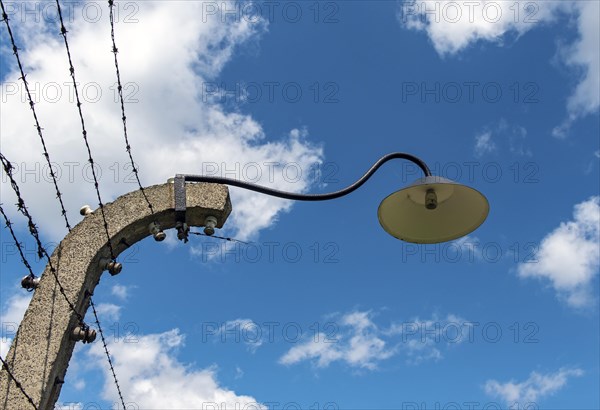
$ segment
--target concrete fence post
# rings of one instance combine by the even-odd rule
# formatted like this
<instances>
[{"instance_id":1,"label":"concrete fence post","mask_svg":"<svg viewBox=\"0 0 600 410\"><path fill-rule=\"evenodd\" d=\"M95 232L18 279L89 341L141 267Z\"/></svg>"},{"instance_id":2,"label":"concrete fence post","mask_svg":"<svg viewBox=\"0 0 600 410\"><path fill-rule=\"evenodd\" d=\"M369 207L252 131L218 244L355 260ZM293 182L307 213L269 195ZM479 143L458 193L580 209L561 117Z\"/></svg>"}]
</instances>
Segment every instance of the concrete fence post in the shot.
<instances>
[{"instance_id":1,"label":"concrete fence post","mask_svg":"<svg viewBox=\"0 0 600 410\"><path fill-rule=\"evenodd\" d=\"M78 325L77 316L69 307L59 288L47 265L13 341L6 359L12 373L31 397L39 409L53 409L58 398L75 344L71 337L72 330ZM78 312L84 317L89 305L89 295L93 293L104 271L100 261L111 257L100 211L96 210L81 221L61 242L53 252L51 260L67 296ZM163 230L175 228L176 222L174 183L167 183L146 188L145 192L154 208L155 214L151 214L141 191L131 192L104 206L112 245L116 256L137 242L151 235L149 227L152 222L157 222ZM186 185L186 223L191 227L203 226L207 216L216 217L218 228L222 227L232 210L228 188L223 185L200 183ZM3 367L0 371L0 408L8 410L31 410L31 405L9 376ZM124 263L122 274L127 274L127 265Z\"/></svg>"}]
</instances>

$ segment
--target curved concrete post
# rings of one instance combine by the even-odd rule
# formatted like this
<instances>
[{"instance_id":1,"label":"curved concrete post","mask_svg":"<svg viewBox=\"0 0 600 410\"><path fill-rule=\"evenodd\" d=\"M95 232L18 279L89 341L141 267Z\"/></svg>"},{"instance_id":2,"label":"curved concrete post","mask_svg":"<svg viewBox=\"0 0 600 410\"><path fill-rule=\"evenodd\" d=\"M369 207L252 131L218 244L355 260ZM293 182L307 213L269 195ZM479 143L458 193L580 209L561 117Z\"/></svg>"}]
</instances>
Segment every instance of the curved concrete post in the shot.
<instances>
[{"instance_id":1,"label":"curved concrete post","mask_svg":"<svg viewBox=\"0 0 600 410\"><path fill-rule=\"evenodd\" d=\"M78 324L77 317L60 293L57 283L47 265L18 330L6 359L13 374L40 409L54 409L75 344L69 335ZM61 242L51 256L52 263L68 298L83 317L89 305L89 296L99 282L103 270L99 262L102 258L110 258L101 214L99 210L83 219ZM135 243L150 235L149 224L156 220L164 230L174 228L176 223L175 211L174 184L169 183L146 188L146 193L156 212L152 216L140 190L131 192L106 205L105 210L112 245L116 256ZM232 210L228 188L223 185L199 183L186 185L186 198L187 204L186 221L189 226L203 226L206 216L214 216L217 220L217 227L221 228ZM32 409L31 405L3 368L0 372L0 408L14 410ZM128 266L124 266L122 274L126 274Z\"/></svg>"}]
</instances>

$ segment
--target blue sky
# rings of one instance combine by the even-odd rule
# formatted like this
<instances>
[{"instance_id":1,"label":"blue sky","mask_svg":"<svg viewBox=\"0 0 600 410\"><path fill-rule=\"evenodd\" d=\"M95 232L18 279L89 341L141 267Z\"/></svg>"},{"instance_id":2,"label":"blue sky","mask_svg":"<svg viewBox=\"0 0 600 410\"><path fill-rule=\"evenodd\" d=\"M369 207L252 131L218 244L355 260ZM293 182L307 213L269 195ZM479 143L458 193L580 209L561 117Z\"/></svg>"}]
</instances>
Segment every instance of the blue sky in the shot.
<instances>
[{"instance_id":1,"label":"blue sky","mask_svg":"<svg viewBox=\"0 0 600 410\"><path fill-rule=\"evenodd\" d=\"M115 27L131 144L145 185L161 183L176 173L212 172L297 192L330 192L352 183L382 155L399 150L420 156L437 174L474 187L486 195L492 207L487 221L467 238L439 245L412 245L393 239L378 225L376 211L382 198L422 176L412 164L398 161L385 165L368 183L350 196L324 203L292 203L231 188L233 213L220 234L253 243L246 245L193 236L188 244L179 243L171 230L163 244L147 238L119 257L125 267L118 277L103 276L95 296L125 399L134 408L204 408L335 409L600 408L598 292L599 254L599 13L596 1L530 2L266 2L233 4L192 2L122 2ZM78 222L80 205L95 203L93 187L86 178L84 148L68 83L67 62L52 9L44 2L10 2L11 21L30 83L35 84L38 111L51 156L61 170L59 182L71 221ZM68 27L93 152L102 172L100 188L106 202L133 190L114 93L114 74L106 2L68 3ZM1 56L2 99L0 118L2 152L17 165L21 188L49 248L66 235L38 142L3 26ZM59 401L62 408L117 408L117 395L99 342L76 347ZM0 295L3 358L31 296L18 286L24 271L7 230L3 228ZM38 274L43 270L22 219L12 206L14 196L3 176L2 200Z\"/></svg>"}]
</instances>

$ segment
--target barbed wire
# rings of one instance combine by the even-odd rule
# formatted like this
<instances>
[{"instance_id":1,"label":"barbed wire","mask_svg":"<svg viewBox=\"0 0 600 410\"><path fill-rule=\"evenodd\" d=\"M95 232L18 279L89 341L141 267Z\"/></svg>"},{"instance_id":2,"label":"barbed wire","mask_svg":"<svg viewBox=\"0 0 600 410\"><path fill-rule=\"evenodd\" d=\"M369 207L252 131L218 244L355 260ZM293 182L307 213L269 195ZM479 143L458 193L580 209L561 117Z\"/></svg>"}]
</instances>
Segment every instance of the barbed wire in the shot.
<instances>
[{"instance_id":1,"label":"barbed wire","mask_svg":"<svg viewBox=\"0 0 600 410\"><path fill-rule=\"evenodd\" d=\"M117 378L112 361L101 326L99 320L95 306L95 305L90 297L90 302L98 329L100 334L102 343L107 357L110 369L118 392L119 397L123 406L123 409L126 409L125 403L122 394Z\"/></svg>"},{"instance_id":2,"label":"barbed wire","mask_svg":"<svg viewBox=\"0 0 600 410\"><path fill-rule=\"evenodd\" d=\"M20 244L12 228L12 224L5 213L2 207L2 204L0 204L0 212L4 218L6 227L8 228L14 240L21 257L22 262L26 266L30 273L30 276L35 277L32 269L29 263L25 257ZM5 360L0 356L0 360L2 363L3 367L7 372L9 376L22 393L36 410L37 410L37 407L30 396L26 392L22 385L11 372L9 367Z\"/></svg>"},{"instance_id":3,"label":"barbed wire","mask_svg":"<svg viewBox=\"0 0 600 410\"><path fill-rule=\"evenodd\" d=\"M218 239L227 241L240 243L245 245L249 245L253 242L247 242L233 238L229 237L225 237L214 235L209 235L199 232L194 231L190 231L189 234L197 235L198 236L202 236L210 238Z\"/></svg>"},{"instance_id":4,"label":"barbed wire","mask_svg":"<svg viewBox=\"0 0 600 410\"><path fill-rule=\"evenodd\" d=\"M82 130L82 134L88 154L88 162L90 163L93 177L95 190L97 195L105 232L107 237L107 243L110 253L111 258L114 262L116 260L108 229L108 224L104 210L104 206L99 189L99 185L94 166L94 161L92 155L91 150L87 136L87 132L81 107L82 105L79 95L75 74L75 70L72 61L70 49L67 36L67 30L64 24L60 2L56 0L57 9L60 25L60 31L63 38L68 58L70 75L72 80L75 98Z\"/></svg>"},{"instance_id":5,"label":"barbed wire","mask_svg":"<svg viewBox=\"0 0 600 410\"><path fill-rule=\"evenodd\" d=\"M0 356L0 361L2 362L2 366L6 371L9 376L13 381L17 387L26 398L35 410L38 410L38 408L31 397L27 393L22 385L16 378L12 373L9 367L7 362Z\"/></svg>"},{"instance_id":6,"label":"barbed wire","mask_svg":"<svg viewBox=\"0 0 600 410\"><path fill-rule=\"evenodd\" d=\"M0 5L2 12L2 20L5 22L12 46L13 54L15 55L21 76L20 78L23 82L26 92L30 108L32 112L35 122L35 126L44 151L43 155L46 159L50 172L58 200L60 204L62 214L65 220L66 226L70 232L71 227L66 216L66 212L61 193L59 189L55 173L51 164L50 156L49 155L42 132L42 128L39 122L37 114L35 110L35 104L32 98L28 83L26 77L20 58L16 44L9 21L8 15L5 10L4 3L0 0Z\"/></svg>"},{"instance_id":7,"label":"barbed wire","mask_svg":"<svg viewBox=\"0 0 600 410\"><path fill-rule=\"evenodd\" d=\"M21 243L18 240L12 228L12 224L3 209L2 204L0 204L0 212L4 218L6 227L8 228L15 243L20 255L22 262L28 270L30 274L30 276L35 277L32 269L23 252Z\"/></svg>"},{"instance_id":8,"label":"barbed wire","mask_svg":"<svg viewBox=\"0 0 600 410\"><path fill-rule=\"evenodd\" d=\"M154 209L146 194L145 190L140 181L138 170L134 162L128 137L127 129L127 125L122 87L120 72L117 55L119 50L116 46L114 28L114 15L113 11L114 5L114 0L108 0L109 10L110 10L109 15L111 29L112 51L114 55L114 59L117 81L117 90L119 95L123 126L123 130L126 146L126 150L128 154L136 180L143 196L147 203L152 214L154 214Z\"/></svg>"}]
</instances>

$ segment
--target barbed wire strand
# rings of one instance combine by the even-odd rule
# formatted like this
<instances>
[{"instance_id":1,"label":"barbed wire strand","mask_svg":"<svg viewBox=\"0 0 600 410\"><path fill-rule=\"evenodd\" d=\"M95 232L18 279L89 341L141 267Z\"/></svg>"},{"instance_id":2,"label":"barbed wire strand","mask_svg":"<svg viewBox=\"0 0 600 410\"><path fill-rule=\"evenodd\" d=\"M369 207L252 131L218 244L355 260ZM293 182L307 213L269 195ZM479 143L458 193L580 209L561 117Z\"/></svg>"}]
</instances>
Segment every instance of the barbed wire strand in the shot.
<instances>
[{"instance_id":1,"label":"barbed wire strand","mask_svg":"<svg viewBox=\"0 0 600 410\"><path fill-rule=\"evenodd\" d=\"M87 132L82 110L82 104L80 100L74 68L67 36L67 30L64 24L60 2L56 0L57 9L60 25L60 31L63 38L68 58L70 75L72 80L75 98L82 130L82 134L88 154L88 161L91 166L92 174L96 193L107 239L107 244L110 252L111 260L116 260L114 250L110 239L110 235L108 229L108 224L104 210L104 206L99 189L99 185L94 166L94 162L91 150L87 136Z\"/></svg>"},{"instance_id":2,"label":"barbed wire strand","mask_svg":"<svg viewBox=\"0 0 600 410\"><path fill-rule=\"evenodd\" d=\"M103 347L107 357L109 366L114 380L123 409L126 409L125 403L117 378L113 364L102 329L100 325L99 319L95 308L95 304L93 302L90 297L90 302L96 322L100 334Z\"/></svg>"},{"instance_id":3,"label":"barbed wire strand","mask_svg":"<svg viewBox=\"0 0 600 410\"><path fill-rule=\"evenodd\" d=\"M194 231L190 231L189 233L194 235L201 236L228 241L240 243L245 245L249 245L253 242L247 242L243 241L233 238L229 237L225 237L214 235L209 235L199 232Z\"/></svg>"},{"instance_id":4,"label":"barbed wire strand","mask_svg":"<svg viewBox=\"0 0 600 410\"><path fill-rule=\"evenodd\" d=\"M0 212L4 218L6 227L8 228L19 252L22 262L28 270L30 274L30 276L35 277L32 269L23 252L21 243L18 240L12 228L12 224L3 209L2 204L0 204Z\"/></svg>"},{"instance_id":5,"label":"barbed wire strand","mask_svg":"<svg viewBox=\"0 0 600 410\"><path fill-rule=\"evenodd\" d=\"M6 371L9 376L13 381L17 387L21 392L27 399L28 401L34 409L38 410L38 408L31 397L27 393L22 385L16 378L12 373L9 367L7 362L0 356L0 361L2 362L2 366Z\"/></svg>"},{"instance_id":6,"label":"barbed wire strand","mask_svg":"<svg viewBox=\"0 0 600 410\"><path fill-rule=\"evenodd\" d=\"M114 59L117 81L117 88L120 101L124 137L126 145L126 150L128 154L137 183L146 202L152 214L154 214L154 210L152 204L147 196L144 188L141 183L138 172L138 170L134 162L128 137L123 91L117 55L118 53L118 49L116 45L114 27L114 11L113 13L114 4L114 0L108 0L109 10L109 16L111 29L112 51L114 55Z\"/></svg>"},{"instance_id":7,"label":"barbed wire strand","mask_svg":"<svg viewBox=\"0 0 600 410\"><path fill-rule=\"evenodd\" d=\"M8 16L5 10L4 3L0 0L0 5L2 12L2 20L5 22L12 46L13 54L15 55L21 76L20 78L23 82L26 92L29 105L35 121L35 126L44 151L43 154L47 161L59 204L60 204L61 212L65 221L67 229L70 231L71 227L66 216L66 212L61 193L58 187L56 176L52 166L50 158L42 132L42 128L39 122L37 114L35 110L35 104L32 98L28 83L26 79L26 75L23 68L10 24Z\"/></svg>"}]
</instances>

